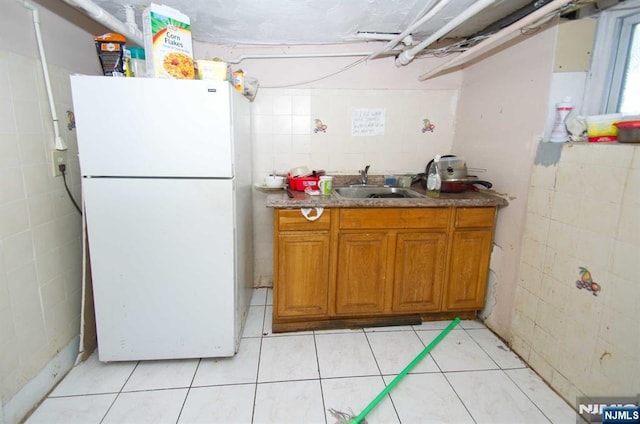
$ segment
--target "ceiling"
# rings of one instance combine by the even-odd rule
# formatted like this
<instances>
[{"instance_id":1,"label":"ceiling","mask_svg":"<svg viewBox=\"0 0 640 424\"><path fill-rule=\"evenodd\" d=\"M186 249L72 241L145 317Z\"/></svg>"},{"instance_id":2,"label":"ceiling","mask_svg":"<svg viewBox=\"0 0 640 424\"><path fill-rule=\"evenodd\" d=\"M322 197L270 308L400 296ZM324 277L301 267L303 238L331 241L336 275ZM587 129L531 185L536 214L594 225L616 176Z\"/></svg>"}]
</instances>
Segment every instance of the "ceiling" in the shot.
<instances>
[{"instance_id":1,"label":"ceiling","mask_svg":"<svg viewBox=\"0 0 640 424\"><path fill-rule=\"evenodd\" d=\"M358 33L373 34L373 39L384 39L400 33L430 10L439 0L162 0L161 3L174 8L190 17L193 39L202 42L229 45L294 45L351 43L364 38ZM525 14L549 2L542 0L535 2L531 0L496 0L493 4L444 36L443 38L466 38L479 32L495 22L524 8ZM475 0L453 0L432 18L412 32L413 45L419 43L476 2ZM92 0L120 20L125 21L125 5L134 6L137 24L141 27L141 12L150 0ZM504 26L504 20L497 25Z\"/></svg>"}]
</instances>

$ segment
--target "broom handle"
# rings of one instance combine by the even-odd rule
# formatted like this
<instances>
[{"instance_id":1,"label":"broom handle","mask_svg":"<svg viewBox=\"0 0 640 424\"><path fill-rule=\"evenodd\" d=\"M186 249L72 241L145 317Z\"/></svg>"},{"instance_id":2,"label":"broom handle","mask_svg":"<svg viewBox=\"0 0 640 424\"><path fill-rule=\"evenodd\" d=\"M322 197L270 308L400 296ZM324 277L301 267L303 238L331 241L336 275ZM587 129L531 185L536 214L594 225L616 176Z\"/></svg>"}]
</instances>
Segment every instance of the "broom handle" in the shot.
<instances>
[{"instance_id":1,"label":"broom handle","mask_svg":"<svg viewBox=\"0 0 640 424\"><path fill-rule=\"evenodd\" d=\"M426 355L460 322L460 318L456 317L439 335L416 356L377 396L369 403L359 415L349 421L349 424L359 424L368 414L399 382Z\"/></svg>"}]
</instances>

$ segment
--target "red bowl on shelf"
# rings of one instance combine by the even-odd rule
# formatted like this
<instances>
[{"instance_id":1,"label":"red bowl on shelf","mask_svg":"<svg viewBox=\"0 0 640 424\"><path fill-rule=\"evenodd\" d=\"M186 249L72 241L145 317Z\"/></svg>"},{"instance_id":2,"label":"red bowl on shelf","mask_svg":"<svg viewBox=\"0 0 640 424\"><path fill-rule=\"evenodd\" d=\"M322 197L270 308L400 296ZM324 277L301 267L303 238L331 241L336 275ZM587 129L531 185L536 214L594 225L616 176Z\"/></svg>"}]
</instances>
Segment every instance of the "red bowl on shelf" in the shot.
<instances>
[{"instance_id":1,"label":"red bowl on shelf","mask_svg":"<svg viewBox=\"0 0 640 424\"><path fill-rule=\"evenodd\" d=\"M626 121L622 121L616 122L614 124L618 129L618 142L628 142L635 143L640 142L640 120L630 120Z\"/></svg>"}]
</instances>

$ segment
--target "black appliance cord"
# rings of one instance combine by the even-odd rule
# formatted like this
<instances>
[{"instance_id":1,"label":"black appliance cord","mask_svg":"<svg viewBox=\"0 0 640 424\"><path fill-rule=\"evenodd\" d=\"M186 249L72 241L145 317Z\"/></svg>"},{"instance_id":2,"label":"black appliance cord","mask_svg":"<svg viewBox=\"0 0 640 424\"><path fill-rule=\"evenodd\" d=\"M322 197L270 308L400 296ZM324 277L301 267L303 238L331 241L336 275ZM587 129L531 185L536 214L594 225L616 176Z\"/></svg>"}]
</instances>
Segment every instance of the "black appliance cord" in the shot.
<instances>
[{"instance_id":1,"label":"black appliance cord","mask_svg":"<svg viewBox=\"0 0 640 424\"><path fill-rule=\"evenodd\" d=\"M63 178L63 182L68 195L71 201L80 215L82 215L82 211L73 197L73 196L67 184L65 173L66 167L64 164L62 164L58 166Z\"/></svg>"}]
</instances>

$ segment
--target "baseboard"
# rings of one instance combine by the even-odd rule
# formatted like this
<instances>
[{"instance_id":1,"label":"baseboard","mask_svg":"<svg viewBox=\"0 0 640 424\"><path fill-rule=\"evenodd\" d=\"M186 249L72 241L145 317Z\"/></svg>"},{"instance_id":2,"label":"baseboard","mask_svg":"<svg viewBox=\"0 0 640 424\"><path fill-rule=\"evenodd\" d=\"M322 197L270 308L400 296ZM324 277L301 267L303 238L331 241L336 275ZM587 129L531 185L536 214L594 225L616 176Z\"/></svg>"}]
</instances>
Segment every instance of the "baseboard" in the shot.
<instances>
[{"instance_id":1,"label":"baseboard","mask_svg":"<svg viewBox=\"0 0 640 424\"><path fill-rule=\"evenodd\" d=\"M54 357L49 361L43 369L10 399L0 407L0 411L3 416L0 416L0 423L7 424L17 424L34 408L38 405L68 372L74 365L78 354L79 344L79 336L76 336Z\"/></svg>"}]
</instances>

